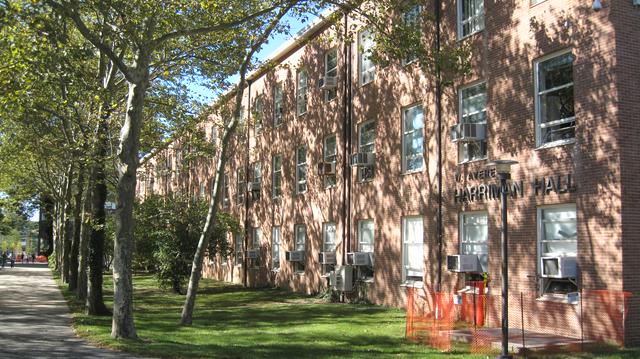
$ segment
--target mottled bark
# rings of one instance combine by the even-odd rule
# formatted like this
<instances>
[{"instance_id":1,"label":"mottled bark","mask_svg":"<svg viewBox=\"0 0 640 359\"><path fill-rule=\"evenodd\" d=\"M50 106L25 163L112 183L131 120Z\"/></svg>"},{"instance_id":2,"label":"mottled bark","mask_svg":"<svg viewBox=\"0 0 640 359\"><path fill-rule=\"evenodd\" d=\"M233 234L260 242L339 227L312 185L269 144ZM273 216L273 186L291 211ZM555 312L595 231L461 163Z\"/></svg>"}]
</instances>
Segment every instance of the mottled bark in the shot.
<instances>
[{"instance_id":1,"label":"mottled bark","mask_svg":"<svg viewBox=\"0 0 640 359\"><path fill-rule=\"evenodd\" d=\"M90 183L92 184L91 197L91 234L88 247L88 275L86 308L89 315L106 315L110 314L104 303L102 286L103 280L104 246L106 215L104 206L107 195L107 188L105 180L105 160L108 149L107 126L106 121L101 120L98 128L97 137L96 154L94 157L94 164L91 173Z\"/></svg>"},{"instance_id":2,"label":"mottled bark","mask_svg":"<svg viewBox=\"0 0 640 359\"><path fill-rule=\"evenodd\" d=\"M133 234L133 206L135 199L136 178L138 161L138 153L141 125L146 91L149 79L149 70L148 66L149 54L138 54L136 70L132 71L133 82L129 83L129 90L126 117L120 135L120 143L117 156L118 162L117 166L118 172L116 223L116 237L114 241L114 259L113 266L114 300L111 337L116 338L124 338L133 339L137 338L133 315L133 295L132 272L131 267L134 241Z\"/></svg>"},{"instance_id":3,"label":"mottled bark","mask_svg":"<svg viewBox=\"0 0 640 359\"><path fill-rule=\"evenodd\" d=\"M85 183L85 173L84 164L80 162L78 169L78 174L76 187L76 191L74 199L73 216L73 230L69 262L69 290L74 291L78 288L78 274L79 252L80 241L83 200L83 194Z\"/></svg>"}]
</instances>

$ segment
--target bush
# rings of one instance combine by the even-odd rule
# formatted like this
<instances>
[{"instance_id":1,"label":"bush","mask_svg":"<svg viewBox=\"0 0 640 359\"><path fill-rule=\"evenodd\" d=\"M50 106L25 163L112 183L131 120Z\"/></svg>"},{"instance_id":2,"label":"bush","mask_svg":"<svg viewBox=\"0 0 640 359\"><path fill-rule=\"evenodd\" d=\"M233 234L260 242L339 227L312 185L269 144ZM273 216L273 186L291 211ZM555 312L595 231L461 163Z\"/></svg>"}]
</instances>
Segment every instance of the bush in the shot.
<instances>
[{"instance_id":1,"label":"bush","mask_svg":"<svg viewBox=\"0 0 640 359\"><path fill-rule=\"evenodd\" d=\"M181 293L190 274L194 256L207 213L207 203L201 200L194 200L185 196L177 195L169 197L152 196L136 206L136 250L134 254L134 260L139 269L150 269L154 272L161 288L170 288L177 293ZM237 232L240 228L238 220L226 213L219 213L217 217L217 225L212 232L208 249L210 255L220 254L229 255L231 250L228 238L228 231Z\"/></svg>"}]
</instances>

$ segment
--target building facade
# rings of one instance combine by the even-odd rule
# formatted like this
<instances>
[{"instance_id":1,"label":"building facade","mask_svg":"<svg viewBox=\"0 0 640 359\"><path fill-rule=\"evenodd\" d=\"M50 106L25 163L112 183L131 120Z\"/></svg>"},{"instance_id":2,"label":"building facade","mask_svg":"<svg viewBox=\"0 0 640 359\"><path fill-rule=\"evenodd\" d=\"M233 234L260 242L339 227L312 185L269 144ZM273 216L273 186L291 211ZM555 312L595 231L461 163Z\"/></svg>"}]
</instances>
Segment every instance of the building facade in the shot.
<instances>
[{"instance_id":1,"label":"building facade","mask_svg":"<svg viewBox=\"0 0 640 359\"><path fill-rule=\"evenodd\" d=\"M535 294L544 310L576 311L570 294L587 290L628 291L631 295L624 310L624 342L633 345L640 343L640 263L640 193L638 177L640 173L640 65L640 9L633 0L603 1L603 9L593 10L591 1L529 0L508 1L444 0L441 5L441 45L462 43L471 50L471 74L447 79L439 86L435 76L411 58L383 66L373 62L367 50L375 45L372 30L351 17L340 19L341 27L319 20L273 56L275 67L254 72L244 96L244 133L234 138L232 154L225 171L222 210L235 214L244 223L246 232L233 238L235 256L207 260L204 276L255 286L276 286L310 294L326 290L335 267L353 263L354 293L382 305L404 307L407 286L455 292L466 287L470 280L485 280L489 292L500 293L500 192L495 171L486 165L493 160L515 160L509 184L509 290ZM153 159L141 170L150 173L139 185L141 195L153 188L163 194L182 187L191 192L204 194L211 190L212 164L185 169L180 176L160 182L158 167L173 168L165 159ZM428 1L397 16L423 29L427 47L435 43L435 23L425 13L433 14L435 3ZM461 261L471 260L469 273L454 271L453 254ZM204 125L208 136L215 136L215 126Z\"/></svg>"}]
</instances>

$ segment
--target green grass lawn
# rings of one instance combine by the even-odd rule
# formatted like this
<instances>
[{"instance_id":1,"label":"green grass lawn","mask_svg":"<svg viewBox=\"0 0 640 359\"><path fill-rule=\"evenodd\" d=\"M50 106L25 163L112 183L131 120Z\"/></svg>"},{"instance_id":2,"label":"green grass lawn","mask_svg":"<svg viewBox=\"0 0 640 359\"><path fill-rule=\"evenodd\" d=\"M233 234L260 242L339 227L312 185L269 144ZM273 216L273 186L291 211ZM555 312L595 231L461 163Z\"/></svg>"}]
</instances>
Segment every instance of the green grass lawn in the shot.
<instances>
[{"instance_id":1,"label":"green grass lawn","mask_svg":"<svg viewBox=\"0 0 640 359\"><path fill-rule=\"evenodd\" d=\"M64 293L74 313L74 326L78 334L99 345L152 357L173 358L364 358L378 357L423 358L473 358L462 348L453 353L442 353L424 346L404 341L405 313L401 310L369 305L337 304L325 303L313 297L303 296L276 289L247 289L240 286L203 279L197 299L193 325L187 328L178 324L184 297L158 289L156 281L151 276L134 276L135 323L140 341L114 340L110 338L111 317L90 317L82 314L82 307L68 291ZM610 358L634 358L640 356L640 351L617 351L604 356ZM105 276L105 297L107 306L111 307L112 286L110 276ZM604 357L603 354L586 354L578 356L584 358Z\"/></svg>"}]
</instances>

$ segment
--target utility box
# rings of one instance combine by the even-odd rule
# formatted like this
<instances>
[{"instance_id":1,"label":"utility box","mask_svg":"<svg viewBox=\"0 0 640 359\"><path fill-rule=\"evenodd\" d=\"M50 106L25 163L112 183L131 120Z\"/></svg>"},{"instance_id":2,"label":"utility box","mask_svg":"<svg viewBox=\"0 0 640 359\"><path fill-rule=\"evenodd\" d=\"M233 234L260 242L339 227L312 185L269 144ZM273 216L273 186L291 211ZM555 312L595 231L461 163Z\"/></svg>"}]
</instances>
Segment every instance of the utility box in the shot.
<instances>
[{"instance_id":1,"label":"utility box","mask_svg":"<svg viewBox=\"0 0 640 359\"><path fill-rule=\"evenodd\" d=\"M331 272L329 277L330 279L330 286L335 290L342 292L351 292L353 289L353 266L346 265L348 266L337 266L334 271Z\"/></svg>"}]
</instances>

